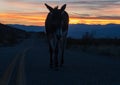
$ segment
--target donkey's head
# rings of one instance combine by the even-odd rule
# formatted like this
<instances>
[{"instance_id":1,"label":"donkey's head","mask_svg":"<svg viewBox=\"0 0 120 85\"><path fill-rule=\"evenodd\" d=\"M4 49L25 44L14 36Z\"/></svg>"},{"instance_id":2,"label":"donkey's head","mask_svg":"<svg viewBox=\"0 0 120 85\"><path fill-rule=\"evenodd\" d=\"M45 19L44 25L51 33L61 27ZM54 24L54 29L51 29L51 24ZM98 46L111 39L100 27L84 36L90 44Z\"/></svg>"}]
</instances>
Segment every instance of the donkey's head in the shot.
<instances>
[{"instance_id":1,"label":"donkey's head","mask_svg":"<svg viewBox=\"0 0 120 85\"><path fill-rule=\"evenodd\" d=\"M51 16L52 20L53 24L52 22L53 25L59 27L57 26L61 26L63 17L63 14L66 7L66 4L64 4L59 10L57 5L55 8L53 8L45 3L45 6L49 9Z\"/></svg>"},{"instance_id":2,"label":"donkey's head","mask_svg":"<svg viewBox=\"0 0 120 85\"><path fill-rule=\"evenodd\" d=\"M64 21L63 16L64 18L64 12L66 11L64 11L66 7L66 4L64 4L59 10L57 5L55 8L53 8L45 3L45 5L48 9L50 11L49 15L50 13L51 18L51 22L50 22L53 28L53 30L54 28L59 38L62 34L62 26L64 22L62 21Z\"/></svg>"}]
</instances>

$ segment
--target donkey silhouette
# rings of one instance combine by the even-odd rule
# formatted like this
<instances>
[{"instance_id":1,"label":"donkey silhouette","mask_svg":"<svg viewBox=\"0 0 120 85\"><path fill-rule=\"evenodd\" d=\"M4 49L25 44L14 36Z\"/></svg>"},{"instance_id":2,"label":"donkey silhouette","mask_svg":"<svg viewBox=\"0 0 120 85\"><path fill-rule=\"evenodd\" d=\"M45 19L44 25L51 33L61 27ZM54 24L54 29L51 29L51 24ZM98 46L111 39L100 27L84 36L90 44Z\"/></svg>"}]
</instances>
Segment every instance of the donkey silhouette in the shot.
<instances>
[{"instance_id":1,"label":"donkey silhouette","mask_svg":"<svg viewBox=\"0 0 120 85\"><path fill-rule=\"evenodd\" d=\"M59 66L62 67L64 63L64 52L66 40L67 35L68 31L69 17L68 13L65 11L66 5L65 3L59 10L57 5L55 8L53 8L45 3L45 5L49 11L49 12L46 19L45 23L45 27L47 39L49 47L50 57L50 68L58 68Z\"/></svg>"}]
</instances>

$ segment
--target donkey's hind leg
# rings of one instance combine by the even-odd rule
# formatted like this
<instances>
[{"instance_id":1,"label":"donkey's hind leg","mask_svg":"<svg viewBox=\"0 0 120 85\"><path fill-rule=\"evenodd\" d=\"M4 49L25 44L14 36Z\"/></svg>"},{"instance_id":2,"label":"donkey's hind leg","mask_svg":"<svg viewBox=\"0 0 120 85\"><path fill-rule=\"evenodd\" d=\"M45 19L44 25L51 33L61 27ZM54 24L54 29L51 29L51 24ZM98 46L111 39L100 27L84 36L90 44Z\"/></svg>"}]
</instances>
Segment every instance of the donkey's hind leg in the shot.
<instances>
[{"instance_id":1,"label":"donkey's hind leg","mask_svg":"<svg viewBox=\"0 0 120 85\"><path fill-rule=\"evenodd\" d=\"M60 67L62 67L64 63L64 50L63 48L62 53L60 65Z\"/></svg>"},{"instance_id":2,"label":"donkey's hind leg","mask_svg":"<svg viewBox=\"0 0 120 85\"><path fill-rule=\"evenodd\" d=\"M56 44L55 51L54 60L55 68L58 68L58 44Z\"/></svg>"}]
</instances>

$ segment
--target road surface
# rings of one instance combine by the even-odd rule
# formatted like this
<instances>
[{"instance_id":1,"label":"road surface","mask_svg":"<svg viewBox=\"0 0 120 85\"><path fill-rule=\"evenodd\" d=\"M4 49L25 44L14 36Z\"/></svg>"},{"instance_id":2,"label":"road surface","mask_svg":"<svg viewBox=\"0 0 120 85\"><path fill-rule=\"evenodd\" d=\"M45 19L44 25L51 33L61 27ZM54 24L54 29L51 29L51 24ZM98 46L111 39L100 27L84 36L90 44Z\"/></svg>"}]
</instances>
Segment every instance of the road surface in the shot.
<instances>
[{"instance_id":1,"label":"road surface","mask_svg":"<svg viewBox=\"0 0 120 85\"><path fill-rule=\"evenodd\" d=\"M64 67L56 71L49 68L49 59L48 46L44 39L41 39L36 36L36 34L33 34L29 39L23 40L25 41L13 47L1 47L0 50L0 85L120 85L120 60L112 60L111 58L103 56L88 54L90 53L85 53L79 50L81 49L77 48L71 48L66 50L65 53L65 63Z\"/></svg>"}]
</instances>

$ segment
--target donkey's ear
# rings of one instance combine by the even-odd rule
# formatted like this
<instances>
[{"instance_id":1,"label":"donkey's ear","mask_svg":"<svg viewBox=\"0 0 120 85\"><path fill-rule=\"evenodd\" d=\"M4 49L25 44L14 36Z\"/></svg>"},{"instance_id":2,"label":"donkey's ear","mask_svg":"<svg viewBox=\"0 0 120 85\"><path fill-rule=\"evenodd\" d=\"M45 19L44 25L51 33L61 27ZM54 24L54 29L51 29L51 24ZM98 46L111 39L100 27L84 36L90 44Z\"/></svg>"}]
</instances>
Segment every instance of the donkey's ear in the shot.
<instances>
[{"instance_id":1,"label":"donkey's ear","mask_svg":"<svg viewBox=\"0 0 120 85\"><path fill-rule=\"evenodd\" d=\"M50 12L54 11L52 10L54 9L45 3L45 5L49 10Z\"/></svg>"},{"instance_id":2,"label":"donkey's ear","mask_svg":"<svg viewBox=\"0 0 120 85\"><path fill-rule=\"evenodd\" d=\"M66 7L66 4L64 4L61 8L62 13L65 9Z\"/></svg>"}]
</instances>

